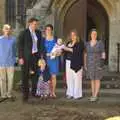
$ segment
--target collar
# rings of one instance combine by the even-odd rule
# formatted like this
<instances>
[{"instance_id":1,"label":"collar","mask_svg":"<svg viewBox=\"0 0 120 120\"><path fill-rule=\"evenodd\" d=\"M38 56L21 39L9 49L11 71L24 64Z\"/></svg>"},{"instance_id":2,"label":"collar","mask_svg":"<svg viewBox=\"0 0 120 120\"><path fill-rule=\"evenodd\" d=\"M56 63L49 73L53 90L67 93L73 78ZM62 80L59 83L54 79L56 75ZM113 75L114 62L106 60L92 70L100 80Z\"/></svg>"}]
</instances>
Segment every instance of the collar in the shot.
<instances>
[{"instance_id":1,"label":"collar","mask_svg":"<svg viewBox=\"0 0 120 120\"><path fill-rule=\"evenodd\" d=\"M35 31L32 31L31 27L29 25L29 29L31 33L35 33Z\"/></svg>"},{"instance_id":2,"label":"collar","mask_svg":"<svg viewBox=\"0 0 120 120\"><path fill-rule=\"evenodd\" d=\"M11 38L11 35L10 35L7 37L3 35L1 37L0 35L0 39L4 39L3 38L7 39Z\"/></svg>"}]
</instances>

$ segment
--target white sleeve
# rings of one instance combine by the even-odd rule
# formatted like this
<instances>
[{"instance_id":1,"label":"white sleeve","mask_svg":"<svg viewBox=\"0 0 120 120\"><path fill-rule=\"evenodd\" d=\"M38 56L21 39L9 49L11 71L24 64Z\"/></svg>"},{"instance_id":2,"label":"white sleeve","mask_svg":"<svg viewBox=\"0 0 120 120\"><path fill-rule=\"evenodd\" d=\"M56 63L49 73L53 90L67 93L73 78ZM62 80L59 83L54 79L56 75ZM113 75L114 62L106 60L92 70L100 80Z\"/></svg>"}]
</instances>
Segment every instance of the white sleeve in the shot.
<instances>
[{"instance_id":1,"label":"white sleeve","mask_svg":"<svg viewBox=\"0 0 120 120\"><path fill-rule=\"evenodd\" d=\"M56 51L57 45L56 45L52 48L51 53L57 52Z\"/></svg>"}]
</instances>

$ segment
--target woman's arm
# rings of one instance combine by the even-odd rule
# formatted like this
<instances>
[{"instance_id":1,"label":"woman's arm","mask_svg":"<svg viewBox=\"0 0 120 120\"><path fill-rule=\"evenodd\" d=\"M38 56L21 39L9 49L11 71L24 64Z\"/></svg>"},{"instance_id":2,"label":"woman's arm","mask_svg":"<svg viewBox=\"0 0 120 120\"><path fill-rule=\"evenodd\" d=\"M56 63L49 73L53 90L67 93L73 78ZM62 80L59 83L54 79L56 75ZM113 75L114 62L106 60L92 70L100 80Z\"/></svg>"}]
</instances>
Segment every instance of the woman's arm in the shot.
<instances>
[{"instance_id":1,"label":"woman's arm","mask_svg":"<svg viewBox=\"0 0 120 120\"><path fill-rule=\"evenodd\" d=\"M85 49L84 52L84 69L87 70L87 53Z\"/></svg>"},{"instance_id":2,"label":"woman's arm","mask_svg":"<svg viewBox=\"0 0 120 120\"><path fill-rule=\"evenodd\" d=\"M101 55L101 58L105 60L106 58L105 47L103 42L101 41L100 42Z\"/></svg>"},{"instance_id":3,"label":"woman's arm","mask_svg":"<svg viewBox=\"0 0 120 120\"><path fill-rule=\"evenodd\" d=\"M73 48L70 48L65 46L63 49L65 50L63 51L73 52Z\"/></svg>"}]
</instances>

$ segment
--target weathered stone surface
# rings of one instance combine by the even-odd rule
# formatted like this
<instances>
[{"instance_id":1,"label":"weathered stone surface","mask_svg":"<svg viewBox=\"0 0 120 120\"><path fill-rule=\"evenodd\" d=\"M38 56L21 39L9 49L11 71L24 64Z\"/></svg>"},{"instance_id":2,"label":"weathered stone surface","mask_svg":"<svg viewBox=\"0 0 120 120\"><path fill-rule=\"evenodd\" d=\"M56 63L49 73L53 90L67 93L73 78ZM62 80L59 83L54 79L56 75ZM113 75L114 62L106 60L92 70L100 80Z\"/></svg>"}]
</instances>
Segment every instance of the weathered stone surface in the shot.
<instances>
[{"instance_id":1,"label":"weathered stone surface","mask_svg":"<svg viewBox=\"0 0 120 120\"><path fill-rule=\"evenodd\" d=\"M120 41L120 31L119 33L120 25L120 1L118 0L97 0L100 2L107 12L109 19L109 65L109 70L112 71L117 71L117 43L119 43ZM35 4L33 8L27 11L29 17L30 16L40 16L41 18L41 23L43 26L48 23L54 24L55 23L61 22L60 25L63 22L58 20L59 17L58 16L60 13L63 8L64 10L64 5L69 3L67 1L69 0L40 0L40 1L38 0L36 4ZM48 10L51 10L49 14L46 13L46 12L50 6L49 6L51 2L52 1L51 9ZM60 26L59 30L62 34L62 29ZM72 2L77 0L71 0L71 4ZM44 16L43 18L42 20L42 16ZM68 6L69 8L69 5ZM43 6L45 7L42 7ZM58 13L55 13L56 12Z\"/></svg>"},{"instance_id":2,"label":"weathered stone surface","mask_svg":"<svg viewBox=\"0 0 120 120\"><path fill-rule=\"evenodd\" d=\"M3 24L5 21L5 0L1 0L0 3L0 9L1 7L0 14L0 24Z\"/></svg>"}]
</instances>

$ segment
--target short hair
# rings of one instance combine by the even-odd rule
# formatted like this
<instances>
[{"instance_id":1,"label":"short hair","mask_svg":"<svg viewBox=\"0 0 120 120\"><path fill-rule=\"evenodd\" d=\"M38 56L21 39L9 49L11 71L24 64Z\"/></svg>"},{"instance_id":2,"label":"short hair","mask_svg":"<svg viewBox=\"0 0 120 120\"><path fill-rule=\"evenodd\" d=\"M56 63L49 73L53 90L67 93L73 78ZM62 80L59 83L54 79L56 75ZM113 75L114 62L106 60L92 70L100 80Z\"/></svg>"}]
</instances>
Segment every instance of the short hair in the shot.
<instances>
[{"instance_id":1,"label":"short hair","mask_svg":"<svg viewBox=\"0 0 120 120\"><path fill-rule=\"evenodd\" d=\"M35 21L37 22L40 21L36 18L33 17L29 19L28 22L29 23L31 23Z\"/></svg>"},{"instance_id":2,"label":"short hair","mask_svg":"<svg viewBox=\"0 0 120 120\"><path fill-rule=\"evenodd\" d=\"M54 29L52 24L48 24L45 26L45 30L47 27L51 28L52 32L53 30Z\"/></svg>"},{"instance_id":3,"label":"short hair","mask_svg":"<svg viewBox=\"0 0 120 120\"><path fill-rule=\"evenodd\" d=\"M7 29L11 29L11 26L8 24L4 24L3 26L3 30L5 30L7 27Z\"/></svg>"}]
</instances>

